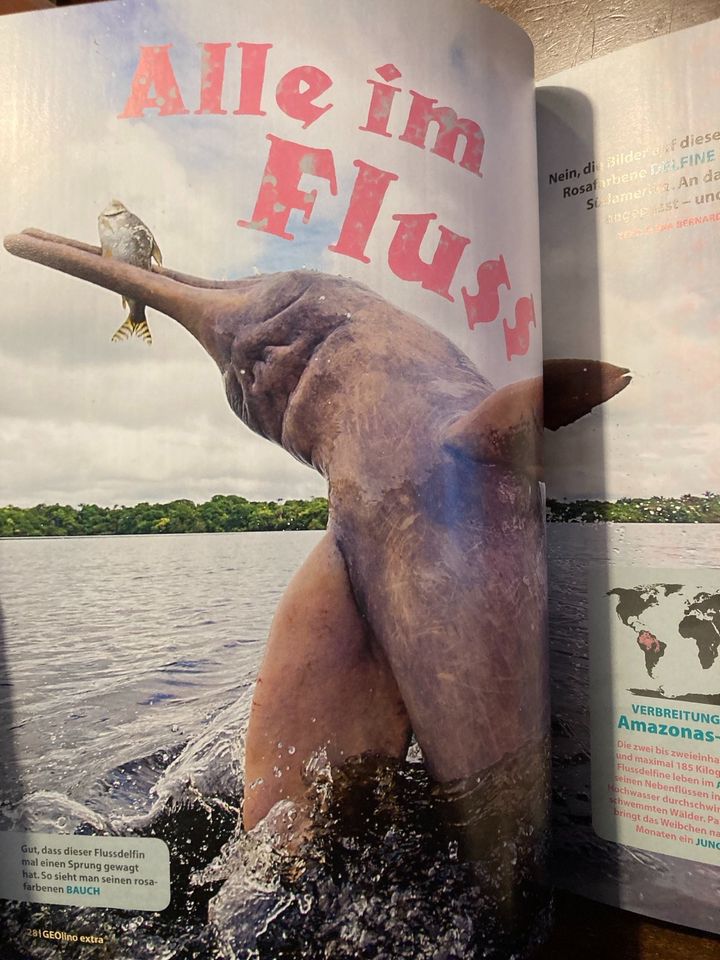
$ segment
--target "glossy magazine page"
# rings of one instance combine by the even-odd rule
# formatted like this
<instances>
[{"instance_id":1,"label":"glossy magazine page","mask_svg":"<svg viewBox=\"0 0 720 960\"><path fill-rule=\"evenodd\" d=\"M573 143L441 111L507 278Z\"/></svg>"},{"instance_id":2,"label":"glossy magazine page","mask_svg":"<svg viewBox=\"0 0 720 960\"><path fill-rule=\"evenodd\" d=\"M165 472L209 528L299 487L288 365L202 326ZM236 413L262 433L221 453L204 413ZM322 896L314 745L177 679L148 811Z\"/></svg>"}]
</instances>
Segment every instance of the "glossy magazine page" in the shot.
<instances>
[{"instance_id":1,"label":"glossy magazine page","mask_svg":"<svg viewBox=\"0 0 720 960\"><path fill-rule=\"evenodd\" d=\"M4 759L0 880L2 957L504 957L524 955L544 932L547 769L544 540L538 444L541 413L539 272L532 50L524 34L502 17L473 3L289 3L121 2L0 20L3 300L1 559Z\"/></svg>"},{"instance_id":2,"label":"glossy magazine page","mask_svg":"<svg viewBox=\"0 0 720 960\"><path fill-rule=\"evenodd\" d=\"M547 441L554 744L553 774L559 878L568 888L652 916L720 933L717 899L720 867L720 461L718 325L720 234L720 143L717 59L720 25L717 21L626 50L551 78L538 91L545 349L548 358L578 352L629 368L633 380L621 395Z\"/></svg>"}]
</instances>

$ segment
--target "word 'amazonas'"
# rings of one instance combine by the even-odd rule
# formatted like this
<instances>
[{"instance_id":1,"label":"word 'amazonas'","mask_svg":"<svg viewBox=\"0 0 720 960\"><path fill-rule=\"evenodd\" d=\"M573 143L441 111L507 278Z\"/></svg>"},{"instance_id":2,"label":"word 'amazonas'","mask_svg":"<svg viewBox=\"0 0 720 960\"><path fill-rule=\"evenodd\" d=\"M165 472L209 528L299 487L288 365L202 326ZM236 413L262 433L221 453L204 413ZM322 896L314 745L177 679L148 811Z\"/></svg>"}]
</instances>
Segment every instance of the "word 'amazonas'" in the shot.
<instances>
[{"instance_id":1,"label":"word 'amazonas'","mask_svg":"<svg viewBox=\"0 0 720 960\"><path fill-rule=\"evenodd\" d=\"M286 227L293 211L301 211L305 225L310 221L318 190L301 187L302 177L311 176L325 181L332 197L338 193L334 156L330 149L312 147L267 134L269 152L251 219L238 221L239 226L266 232L287 240L295 239ZM420 283L422 288L454 302L450 289L463 254L471 240L438 223L438 240L431 260L421 258L420 248L437 213L393 214L398 225L386 255L391 271L402 280ZM453 164L462 143L459 167L480 178L485 142L483 131L477 122L459 117L453 108L438 105L438 101L412 90L405 126L397 140L425 150L431 124L437 129L431 153ZM357 174L337 241L328 250L369 264L365 251L391 185L400 176L356 158ZM150 108L160 116L189 115L170 58L170 45L142 47L130 94L120 119L138 119ZM306 129L334 107L330 102L319 103L334 84L329 75L316 66L302 65L285 72L275 88L275 101L280 110ZM503 255L481 262L476 273L477 290L461 289L469 328L497 320L500 313L500 288L512 289ZM273 45L240 42L240 90L234 115L264 116L263 99L268 53ZM223 102L227 55L231 43L203 43L199 103L195 115L227 115ZM376 70L382 80L370 79L371 94L367 117L358 130L392 139L388 128L395 100L403 88L393 85L402 75L392 63ZM519 297L514 305L514 323L503 320L507 359L528 353L531 326L537 326L533 297Z\"/></svg>"}]
</instances>

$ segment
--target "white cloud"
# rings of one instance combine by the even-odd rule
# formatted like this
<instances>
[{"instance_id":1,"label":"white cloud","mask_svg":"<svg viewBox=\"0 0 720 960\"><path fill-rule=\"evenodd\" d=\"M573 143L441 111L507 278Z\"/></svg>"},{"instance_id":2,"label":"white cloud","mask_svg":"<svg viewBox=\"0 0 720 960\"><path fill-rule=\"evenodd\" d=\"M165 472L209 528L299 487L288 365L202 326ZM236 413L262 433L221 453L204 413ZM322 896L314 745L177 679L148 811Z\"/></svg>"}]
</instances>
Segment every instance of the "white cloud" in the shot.
<instances>
[{"instance_id":1,"label":"white cloud","mask_svg":"<svg viewBox=\"0 0 720 960\"><path fill-rule=\"evenodd\" d=\"M96 243L96 216L112 197L123 201L152 227L168 267L215 277L251 275L256 264L285 269L296 255L307 265L355 277L440 328L476 359L482 371L499 383L531 374L539 354L507 364L500 320L469 332L460 294L462 284L474 289L476 268L482 260L505 254L514 286L502 307L511 311L515 297L539 289L534 241L532 94L528 80L518 81L512 68L527 57L526 41L508 41L491 12L458 7L426 22L408 0L390 9L376 0L362 8L319 3L301 11L289 2L274 7L271 24L257 8L226 6L212 13L194 3L117 3L0 23L0 83L9 92L0 121L0 175L13 185L0 216L2 234L31 226ZM226 492L284 497L323 490L321 481L278 449L250 434L229 412L214 366L181 328L149 310L155 345L108 343L124 316L119 297L103 290L1 253L0 270L5 333L0 351L2 427L11 440L4 452L2 500L118 500ZM252 214L267 154L266 132L333 150L341 195L332 199L321 182L315 211L307 228L293 218L296 245L235 225ZM454 304L392 276L385 261L396 226L391 214L432 211L446 227L472 239L453 286ZM194 117L199 85L199 42L272 41L264 99L265 119L233 116L239 81L238 50L228 53L227 117ZM482 180L443 159L400 141L412 87L480 122L488 136ZM356 157L398 173L369 244L370 266L327 252L327 238L313 250L314 231L340 225L355 175ZM173 62L190 115L119 121L141 43L173 42ZM304 62L315 64L333 76L332 110L306 131L274 105L274 88L285 71ZM358 131L366 116L374 67L393 60L403 72L391 140ZM499 99L498 88L522 106L512 111ZM490 42L486 58L474 55L483 34ZM431 257L438 234L433 230L423 251ZM501 172L509 177L510 190L498 190ZM319 18L333 23L333 30L316 30ZM23 60L22 83L11 71Z\"/></svg>"}]
</instances>

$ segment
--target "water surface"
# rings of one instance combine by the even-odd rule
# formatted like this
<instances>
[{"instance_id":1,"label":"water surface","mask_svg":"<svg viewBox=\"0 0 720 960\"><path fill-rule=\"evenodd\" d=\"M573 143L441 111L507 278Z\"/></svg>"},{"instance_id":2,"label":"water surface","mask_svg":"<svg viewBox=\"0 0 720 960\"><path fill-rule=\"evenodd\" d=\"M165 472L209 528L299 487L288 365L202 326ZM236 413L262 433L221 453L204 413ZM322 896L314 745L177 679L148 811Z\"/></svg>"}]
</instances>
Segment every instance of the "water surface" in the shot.
<instances>
[{"instance_id":1,"label":"water surface","mask_svg":"<svg viewBox=\"0 0 720 960\"><path fill-rule=\"evenodd\" d=\"M57 947L26 939L29 927L101 934L110 946L96 949L63 944L64 958L113 956L121 960L282 960L355 960L360 957L461 960L520 957L548 925L545 892L537 882L544 860L544 807L537 825L526 811L516 816L510 800L536 792L546 765L536 749L498 771L484 771L464 794L438 800L415 745L403 762L360 760L333 771L318 755L312 773L314 834L299 860L279 851L262 826L248 835L237 826L243 791L243 745L252 693L274 609L287 583L323 532L287 532L11 540L0 542L0 589L5 615L5 654L8 676L0 690L18 762L1 787L3 827L47 832L158 836L171 848L173 900L162 914L0 903L0 944L3 960L57 957ZM461 848L468 821L490 855L464 863ZM457 808L463 812L458 828L446 829Z\"/></svg>"}]
</instances>

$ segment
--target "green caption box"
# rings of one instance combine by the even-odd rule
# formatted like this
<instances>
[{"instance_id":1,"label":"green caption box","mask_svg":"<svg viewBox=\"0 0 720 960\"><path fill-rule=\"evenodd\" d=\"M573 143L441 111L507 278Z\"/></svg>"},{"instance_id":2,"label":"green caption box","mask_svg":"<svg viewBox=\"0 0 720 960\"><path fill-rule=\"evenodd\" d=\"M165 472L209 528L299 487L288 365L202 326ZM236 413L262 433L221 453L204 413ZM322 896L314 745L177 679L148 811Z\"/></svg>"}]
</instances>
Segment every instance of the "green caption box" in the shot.
<instances>
[{"instance_id":1,"label":"green caption box","mask_svg":"<svg viewBox=\"0 0 720 960\"><path fill-rule=\"evenodd\" d=\"M94 907L111 907L130 910L161 911L170 903L170 875L169 852L165 843L157 838L133 838L16 832L1 832L0 837L0 898L39 903Z\"/></svg>"}]
</instances>

